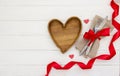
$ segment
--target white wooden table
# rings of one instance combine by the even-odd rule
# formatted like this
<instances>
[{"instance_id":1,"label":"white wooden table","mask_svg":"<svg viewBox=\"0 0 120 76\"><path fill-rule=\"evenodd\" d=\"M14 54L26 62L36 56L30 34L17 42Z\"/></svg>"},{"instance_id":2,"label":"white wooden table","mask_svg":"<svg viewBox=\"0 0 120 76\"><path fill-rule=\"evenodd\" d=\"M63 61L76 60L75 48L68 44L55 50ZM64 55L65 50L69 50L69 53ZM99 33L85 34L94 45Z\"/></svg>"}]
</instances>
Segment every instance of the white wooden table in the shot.
<instances>
[{"instance_id":1,"label":"white wooden table","mask_svg":"<svg viewBox=\"0 0 120 76\"><path fill-rule=\"evenodd\" d=\"M44 76L46 72L46 65L52 61L56 61L64 65L68 62L72 60L79 61L87 61L84 58L79 56L78 52L75 48L74 46L66 53L65 54L61 54L59 50L55 45L49 35L47 26L48 26L49 19L50 20L54 18L60 19L61 21L65 22L69 17L74 16L78 16L82 21L87 18L91 20L92 20L95 15L99 15L103 17L108 16L109 16L109 20L111 18L112 10L110 6L109 7L110 0L58 0L0 0L0 76ZM91 70L83 70L75 66L71 69L66 71L60 70L59 71L54 69L51 71L50 76L119 76L119 69L120 61L119 63L120 58L119 54L120 46L119 48L120 43L120 39L119 39L114 43L117 50L117 54L115 57L108 61L103 61L97 60L94 66ZM99 54L108 53L108 46L111 38L115 32L115 29L110 36L101 40L101 44L99 50ZM88 24L84 24L83 22L83 33L89 29L90 25L90 23ZM68 56L69 54L73 54L75 55L74 59L70 59Z\"/></svg>"}]
</instances>

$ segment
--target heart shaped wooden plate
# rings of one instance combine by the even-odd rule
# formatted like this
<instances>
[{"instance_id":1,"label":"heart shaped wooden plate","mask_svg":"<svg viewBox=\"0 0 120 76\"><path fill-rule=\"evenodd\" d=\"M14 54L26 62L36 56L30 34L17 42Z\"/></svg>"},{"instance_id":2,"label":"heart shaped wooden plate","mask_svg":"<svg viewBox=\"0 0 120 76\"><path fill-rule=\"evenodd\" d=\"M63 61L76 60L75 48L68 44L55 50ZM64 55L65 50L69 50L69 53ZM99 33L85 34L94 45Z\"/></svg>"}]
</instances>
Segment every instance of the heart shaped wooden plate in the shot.
<instances>
[{"instance_id":1,"label":"heart shaped wooden plate","mask_svg":"<svg viewBox=\"0 0 120 76\"><path fill-rule=\"evenodd\" d=\"M80 32L81 32L82 26L80 19L77 17L72 17L68 19L68 20L65 24L64 26L63 23L56 19L51 20L49 23L49 28L48 26L49 32L53 40L57 46L59 48L60 48L62 53L65 53L75 42L79 36Z\"/></svg>"}]
</instances>

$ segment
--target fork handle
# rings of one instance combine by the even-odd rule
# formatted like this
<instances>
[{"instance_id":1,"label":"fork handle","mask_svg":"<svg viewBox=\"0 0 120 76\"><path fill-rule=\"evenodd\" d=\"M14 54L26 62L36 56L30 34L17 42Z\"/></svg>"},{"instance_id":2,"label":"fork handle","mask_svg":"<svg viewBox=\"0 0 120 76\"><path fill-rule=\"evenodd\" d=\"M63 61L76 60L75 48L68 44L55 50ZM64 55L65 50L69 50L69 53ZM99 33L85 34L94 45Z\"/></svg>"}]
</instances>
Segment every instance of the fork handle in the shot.
<instances>
[{"instance_id":1,"label":"fork handle","mask_svg":"<svg viewBox=\"0 0 120 76\"><path fill-rule=\"evenodd\" d=\"M90 51L90 50L93 45L95 41L94 42L90 44L86 50L86 55L88 55Z\"/></svg>"},{"instance_id":2,"label":"fork handle","mask_svg":"<svg viewBox=\"0 0 120 76\"><path fill-rule=\"evenodd\" d=\"M86 51L88 47L89 46L85 46L80 53L80 56L84 54Z\"/></svg>"},{"instance_id":3,"label":"fork handle","mask_svg":"<svg viewBox=\"0 0 120 76\"><path fill-rule=\"evenodd\" d=\"M84 47L80 52L80 56L84 54L85 53L89 46L88 46L90 42L89 40L86 45Z\"/></svg>"}]
</instances>

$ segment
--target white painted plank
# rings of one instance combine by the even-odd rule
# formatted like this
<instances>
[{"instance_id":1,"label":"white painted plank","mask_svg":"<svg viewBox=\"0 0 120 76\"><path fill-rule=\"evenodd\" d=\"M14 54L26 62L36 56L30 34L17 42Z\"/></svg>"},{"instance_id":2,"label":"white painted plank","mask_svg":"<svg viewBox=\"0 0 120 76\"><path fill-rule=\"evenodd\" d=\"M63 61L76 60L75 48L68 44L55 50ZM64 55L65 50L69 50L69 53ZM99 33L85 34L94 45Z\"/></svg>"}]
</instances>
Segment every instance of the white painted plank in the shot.
<instances>
[{"instance_id":1,"label":"white painted plank","mask_svg":"<svg viewBox=\"0 0 120 76\"><path fill-rule=\"evenodd\" d=\"M120 14L115 18L116 20L117 21L120 23Z\"/></svg>"},{"instance_id":2,"label":"white painted plank","mask_svg":"<svg viewBox=\"0 0 120 76\"><path fill-rule=\"evenodd\" d=\"M89 8L86 6L82 7L81 5L82 8L79 7L81 6L77 7L65 7L57 6L59 7L55 6L57 7L52 6L50 7L43 6L39 7L0 7L0 21L25 21L23 20L28 21L35 21L46 20L48 21L52 19L52 18L56 18L65 20L71 16L77 16L84 19L85 18L93 18L96 14L102 16L102 17L109 16L110 19L111 17L112 10L110 6L104 7L99 6L93 7L89 7Z\"/></svg>"},{"instance_id":3,"label":"white painted plank","mask_svg":"<svg viewBox=\"0 0 120 76\"><path fill-rule=\"evenodd\" d=\"M20 51L22 50L18 51L13 51L15 50L7 51L0 51L0 65L12 65L27 64L25 65L29 64L27 65L32 64L42 65L46 64L45 65L53 61L60 62L58 63L64 64L68 63L70 61L81 61L86 63L89 59L89 58L87 59L80 56L79 55L78 51L74 50L76 49L72 50L71 48L71 50L64 54L63 54L56 50L57 51L45 50L40 51L42 50L34 51L35 50L24 51ZM105 66L110 65L119 65L119 52L117 52L117 55L115 57L108 61L104 61L98 60L96 61L95 65L107 65ZM74 58L72 59L69 58L70 53L71 54L74 54ZM101 54L108 54L105 52L100 52L102 53L98 53Z\"/></svg>"},{"instance_id":4,"label":"white painted plank","mask_svg":"<svg viewBox=\"0 0 120 76\"><path fill-rule=\"evenodd\" d=\"M48 27L48 25L49 21L0 21L0 36L44 36L42 35L46 36L49 36ZM85 19L84 17L82 20L81 18L82 26L82 31L81 35L82 35L87 31L89 30L92 20L89 20L91 21L87 24L84 23L84 19ZM61 20L62 23L63 21L64 25L67 20L68 19L66 19L65 21ZM115 32L115 29L112 34L111 34L112 36Z\"/></svg>"},{"instance_id":5,"label":"white painted plank","mask_svg":"<svg viewBox=\"0 0 120 76\"><path fill-rule=\"evenodd\" d=\"M103 75L108 76L119 76L119 70L118 66L95 66L90 70L81 70L77 65L75 66L69 70L58 70L52 69L49 76L105 76ZM0 66L0 76L45 76L46 72L46 66L37 65L33 66L28 66L30 65L24 66L20 65L22 66L12 65L14 66Z\"/></svg>"},{"instance_id":6,"label":"white painted plank","mask_svg":"<svg viewBox=\"0 0 120 76\"><path fill-rule=\"evenodd\" d=\"M10 21L6 22L2 21L4 22L0 22L0 35L9 35L7 36L12 35L13 36L14 35L18 35L25 36L30 35L34 36L35 35L40 35L38 36L42 35L46 35L48 32L48 22L46 21L24 21L18 22L20 21L16 22L12 21L13 22Z\"/></svg>"},{"instance_id":7,"label":"white painted plank","mask_svg":"<svg viewBox=\"0 0 120 76\"><path fill-rule=\"evenodd\" d=\"M77 5L78 6L83 5L88 6L86 5L95 6L101 6L101 5L105 6L105 5L110 3L110 0L93 0L92 2L88 0L70 0L72 1L66 0L33 0L35 1L31 0L0 0L0 6L39 6L43 5L47 6L51 5L60 6L58 5L62 6L66 6L67 5L72 6L76 6Z\"/></svg>"}]
</instances>

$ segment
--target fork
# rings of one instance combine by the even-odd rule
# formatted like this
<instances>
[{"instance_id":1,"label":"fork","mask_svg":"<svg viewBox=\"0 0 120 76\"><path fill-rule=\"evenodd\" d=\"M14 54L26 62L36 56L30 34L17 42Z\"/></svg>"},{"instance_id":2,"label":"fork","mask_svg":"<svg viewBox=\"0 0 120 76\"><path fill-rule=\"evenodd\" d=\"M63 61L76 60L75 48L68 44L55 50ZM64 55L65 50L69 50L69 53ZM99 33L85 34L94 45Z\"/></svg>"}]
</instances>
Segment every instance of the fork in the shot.
<instances>
[{"instance_id":1,"label":"fork","mask_svg":"<svg viewBox=\"0 0 120 76\"><path fill-rule=\"evenodd\" d=\"M96 25L93 29L93 30L95 33L102 29L106 22L107 22L108 17L107 15L100 25L98 24L101 22L98 21ZM80 53L80 56L86 52L86 55L88 55L92 46L94 43L93 41L93 43L89 45L90 41L88 41L86 46L84 47Z\"/></svg>"}]
</instances>

